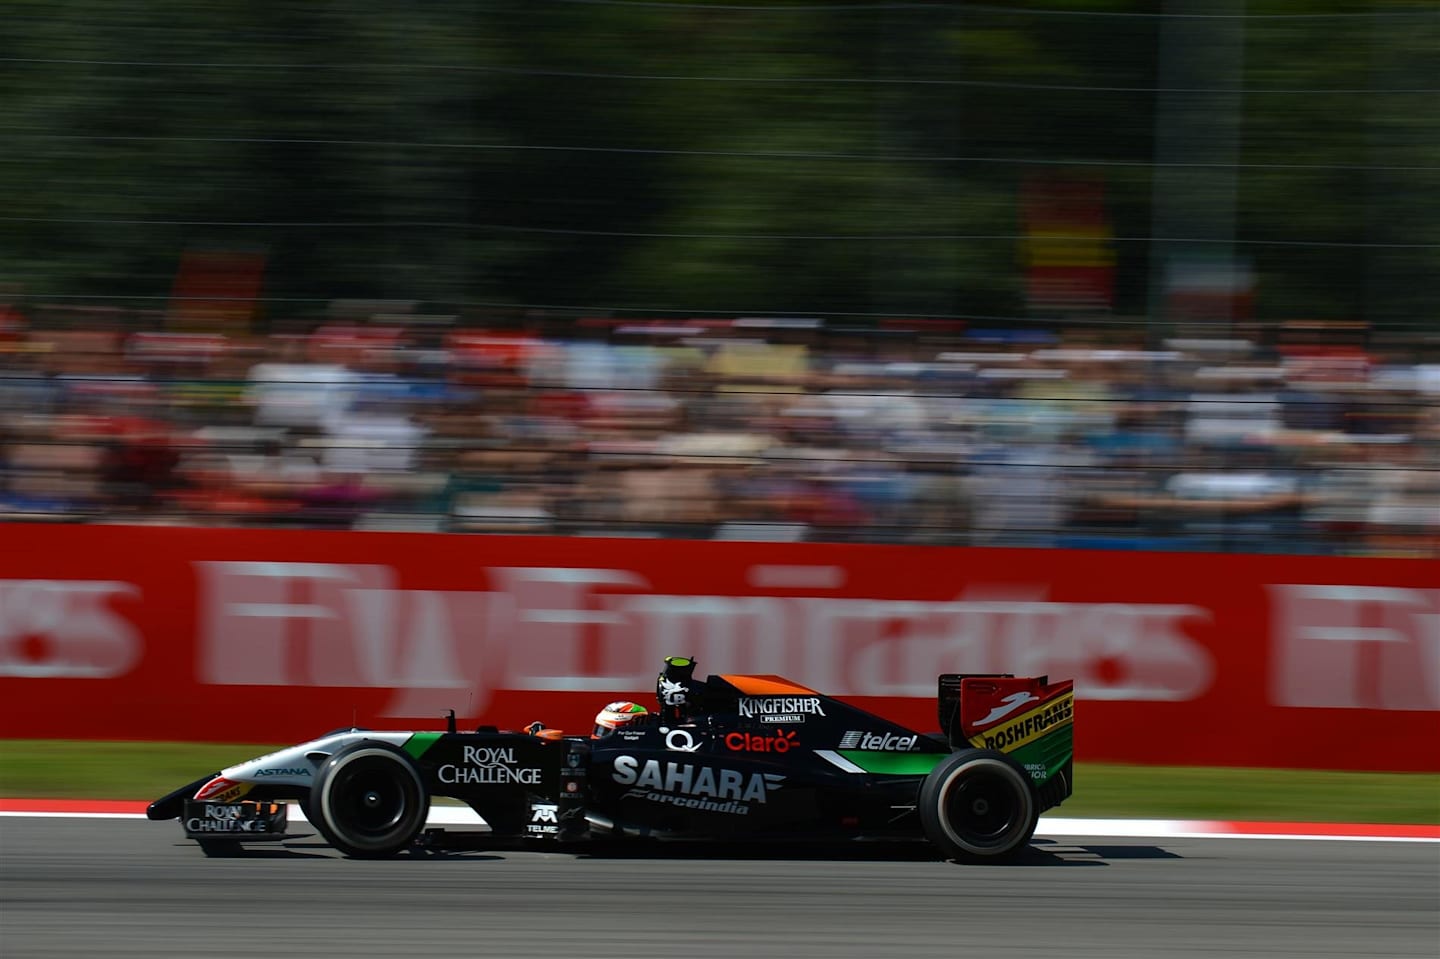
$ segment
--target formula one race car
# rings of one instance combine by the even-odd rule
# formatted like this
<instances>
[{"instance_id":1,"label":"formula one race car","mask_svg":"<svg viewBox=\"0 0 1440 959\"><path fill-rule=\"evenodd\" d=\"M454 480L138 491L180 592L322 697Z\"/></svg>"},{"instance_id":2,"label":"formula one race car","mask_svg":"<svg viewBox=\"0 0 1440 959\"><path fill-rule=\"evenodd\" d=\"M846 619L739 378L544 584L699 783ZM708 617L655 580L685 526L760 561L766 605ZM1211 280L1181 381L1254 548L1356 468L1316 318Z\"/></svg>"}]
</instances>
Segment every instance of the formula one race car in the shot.
<instances>
[{"instance_id":1,"label":"formula one race car","mask_svg":"<svg viewBox=\"0 0 1440 959\"><path fill-rule=\"evenodd\" d=\"M633 703L612 703L603 710L591 735L564 735L536 724L520 732L487 727L457 732L452 713L445 732L387 732L348 728L202 777L149 805L151 820L177 819L208 855L226 855L242 843L286 838L287 800L297 800L305 816L332 846L350 857L382 858L436 838L433 829L422 834L432 797L448 797L470 806L489 826L488 841L532 839L568 844L597 838L639 836L684 839L769 839L928 838L948 859L1000 861L1026 848L1041 814L1071 795L1073 771L1073 682L1007 675L941 675L938 679L939 734L920 733L776 676L718 675L696 680L693 659L670 657L657 681L658 712Z\"/></svg>"}]
</instances>

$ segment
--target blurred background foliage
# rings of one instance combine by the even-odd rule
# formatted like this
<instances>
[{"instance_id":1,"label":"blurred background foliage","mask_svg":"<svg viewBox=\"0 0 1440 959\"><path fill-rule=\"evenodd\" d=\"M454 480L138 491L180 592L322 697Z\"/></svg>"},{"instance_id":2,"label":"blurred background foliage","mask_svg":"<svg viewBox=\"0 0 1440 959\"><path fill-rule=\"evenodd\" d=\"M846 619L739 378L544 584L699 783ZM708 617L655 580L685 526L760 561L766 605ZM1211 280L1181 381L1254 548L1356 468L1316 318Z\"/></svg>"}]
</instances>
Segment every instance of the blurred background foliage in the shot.
<instances>
[{"instance_id":1,"label":"blurred background foliage","mask_svg":"<svg viewBox=\"0 0 1440 959\"><path fill-rule=\"evenodd\" d=\"M443 302L616 307L670 312L799 310L1018 317L1026 313L1020 202L1026 177L1057 171L1101 180L1117 264L1114 311L1138 316L1151 307L1159 250L1201 225L1199 240L1233 250L1255 271L1258 314L1433 329L1440 297L1440 14L1431 0L1167 0L1048 0L1038 3L646 3L611 0L220 1L216 0L9 0L0 37L0 283L33 299L164 299L185 248L263 251L267 299L394 298ZM1212 236L1204 217L1225 211Z\"/></svg>"}]
</instances>

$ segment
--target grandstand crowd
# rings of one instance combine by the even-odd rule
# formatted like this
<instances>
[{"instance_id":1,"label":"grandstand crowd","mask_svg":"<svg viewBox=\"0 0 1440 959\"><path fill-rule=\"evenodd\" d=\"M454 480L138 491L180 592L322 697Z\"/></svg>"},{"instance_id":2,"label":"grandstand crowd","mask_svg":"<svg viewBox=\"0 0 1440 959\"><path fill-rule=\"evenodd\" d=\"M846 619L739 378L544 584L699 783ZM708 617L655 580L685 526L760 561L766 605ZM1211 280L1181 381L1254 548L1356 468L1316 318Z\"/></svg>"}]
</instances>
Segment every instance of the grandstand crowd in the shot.
<instances>
[{"instance_id":1,"label":"grandstand crowd","mask_svg":"<svg viewBox=\"0 0 1440 959\"><path fill-rule=\"evenodd\" d=\"M1440 360L1415 351L1256 329L1158 338L1134 327L992 330L941 322L846 324L794 317L675 321L532 317L505 324L351 309L266 335L178 331L161 317L82 309L0 316L0 519L689 537L734 539L1440 556Z\"/></svg>"}]
</instances>

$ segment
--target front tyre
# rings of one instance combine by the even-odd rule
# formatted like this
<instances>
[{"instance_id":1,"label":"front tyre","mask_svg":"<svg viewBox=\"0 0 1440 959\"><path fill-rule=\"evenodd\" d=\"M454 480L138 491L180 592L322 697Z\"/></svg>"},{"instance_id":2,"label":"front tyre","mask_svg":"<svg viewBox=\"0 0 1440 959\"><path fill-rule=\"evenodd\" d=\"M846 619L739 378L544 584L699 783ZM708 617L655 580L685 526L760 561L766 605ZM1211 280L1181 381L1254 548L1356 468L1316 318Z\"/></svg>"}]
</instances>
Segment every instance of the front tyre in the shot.
<instances>
[{"instance_id":1,"label":"front tyre","mask_svg":"<svg viewBox=\"0 0 1440 959\"><path fill-rule=\"evenodd\" d=\"M381 858L391 856L410 845L425 824L430 797L410 756L388 743L364 740L341 749L323 763L313 783L306 813L314 812L313 824L331 845L351 858Z\"/></svg>"},{"instance_id":2,"label":"front tyre","mask_svg":"<svg viewBox=\"0 0 1440 959\"><path fill-rule=\"evenodd\" d=\"M965 749L953 753L933 769L921 786L918 799L921 822L927 838L949 858L969 862L995 862L1012 858L1027 846L1038 823L1039 807L1027 772L1012 757L991 750Z\"/></svg>"}]
</instances>

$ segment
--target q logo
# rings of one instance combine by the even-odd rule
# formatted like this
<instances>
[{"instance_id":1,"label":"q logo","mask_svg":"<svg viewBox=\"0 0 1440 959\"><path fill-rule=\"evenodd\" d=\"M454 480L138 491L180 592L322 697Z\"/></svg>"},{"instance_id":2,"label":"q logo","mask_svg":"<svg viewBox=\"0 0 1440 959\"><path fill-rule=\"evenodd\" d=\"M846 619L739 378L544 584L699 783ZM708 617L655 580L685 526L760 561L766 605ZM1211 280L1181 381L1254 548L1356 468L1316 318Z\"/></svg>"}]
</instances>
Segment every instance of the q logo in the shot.
<instances>
[{"instance_id":1,"label":"q logo","mask_svg":"<svg viewBox=\"0 0 1440 959\"><path fill-rule=\"evenodd\" d=\"M698 750L703 743L688 730L684 729L673 729L662 726L659 731L665 735L664 743L667 749L672 751L693 752Z\"/></svg>"}]
</instances>

